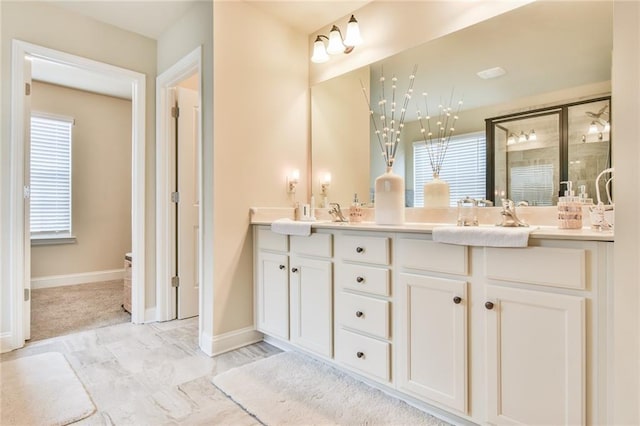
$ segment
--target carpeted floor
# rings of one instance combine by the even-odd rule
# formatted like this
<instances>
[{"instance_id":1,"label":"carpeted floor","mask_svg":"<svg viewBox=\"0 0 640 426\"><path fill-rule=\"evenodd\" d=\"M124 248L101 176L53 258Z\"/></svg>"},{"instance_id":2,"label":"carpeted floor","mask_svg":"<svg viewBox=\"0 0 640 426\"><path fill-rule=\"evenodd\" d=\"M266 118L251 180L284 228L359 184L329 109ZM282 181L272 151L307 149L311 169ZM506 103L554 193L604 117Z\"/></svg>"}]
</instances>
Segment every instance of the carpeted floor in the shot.
<instances>
[{"instance_id":1,"label":"carpeted floor","mask_svg":"<svg viewBox=\"0 0 640 426\"><path fill-rule=\"evenodd\" d=\"M39 340L85 330L131 321L130 315L121 307L123 299L123 280L110 281L32 290L31 313L31 341Z\"/></svg>"}]
</instances>

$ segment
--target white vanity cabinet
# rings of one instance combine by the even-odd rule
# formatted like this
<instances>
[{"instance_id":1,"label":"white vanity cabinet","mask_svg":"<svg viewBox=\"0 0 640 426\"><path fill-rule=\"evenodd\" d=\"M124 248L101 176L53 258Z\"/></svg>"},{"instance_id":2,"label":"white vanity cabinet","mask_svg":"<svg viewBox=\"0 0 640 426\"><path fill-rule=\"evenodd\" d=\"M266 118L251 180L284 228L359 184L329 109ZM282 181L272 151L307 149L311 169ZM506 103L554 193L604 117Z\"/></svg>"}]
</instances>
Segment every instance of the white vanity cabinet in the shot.
<instances>
[{"instance_id":1,"label":"white vanity cabinet","mask_svg":"<svg viewBox=\"0 0 640 426\"><path fill-rule=\"evenodd\" d=\"M265 228L255 228L254 232L255 246L254 252L255 256L255 300L256 328L262 332L285 340L289 340L289 273L288 236L276 234Z\"/></svg>"},{"instance_id":2,"label":"white vanity cabinet","mask_svg":"<svg viewBox=\"0 0 640 426\"><path fill-rule=\"evenodd\" d=\"M594 384L598 380L593 372L598 370L598 347L592 343L597 339L598 314L586 308L598 300L598 269L595 263L599 257L597 243L545 242L542 246L513 250L498 248L485 248L485 273L487 280L484 307L486 314L486 360L487 418L491 424L542 424L565 425L598 423ZM587 341L594 345L588 349Z\"/></svg>"},{"instance_id":3,"label":"white vanity cabinet","mask_svg":"<svg viewBox=\"0 0 640 426\"><path fill-rule=\"evenodd\" d=\"M508 424L587 425L611 423L607 395L610 378L608 318L610 287L613 281L610 265L613 249L612 241L567 239L571 235L549 233L549 237L530 237L528 248L471 247L433 242L430 233L419 230L380 230L345 228L337 226L320 226L308 237L274 235L265 225L254 227L256 326L274 343L282 342L318 356L437 415L445 412L456 418L479 424L498 425Z\"/></svg>"},{"instance_id":4,"label":"white vanity cabinet","mask_svg":"<svg viewBox=\"0 0 640 426\"><path fill-rule=\"evenodd\" d=\"M467 312L470 306L467 297L468 248L463 246L445 245L432 242L428 236L416 237L399 236L396 240L397 278L397 300L395 314L397 325L396 373L398 389L424 401L437 403L463 413L467 412L468 379L467 374L468 350Z\"/></svg>"},{"instance_id":5,"label":"white vanity cabinet","mask_svg":"<svg viewBox=\"0 0 640 426\"><path fill-rule=\"evenodd\" d=\"M335 317L335 359L340 364L372 379L384 383L388 383L392 380L391 357L391 286L389 265L390 257L390 237L384 234L380 235L344 233L337 233L335 241L336 252L335 299L336 312Z\"/></svg>"},{"instance_id":6,"label":"white vanity cabinet","mask_svg":"<svg viewBox=\"0 0 640 426\"><path fill-rule=\"evenodd\" d=\"M290 341L294 344L327 358L331 358L333 354L333 311L332 242L332 235L328 233L315 233L308 237L290 236L290 283L291 287L290 300L291 317L290 322Z\"/></svg>"}]
</instances>

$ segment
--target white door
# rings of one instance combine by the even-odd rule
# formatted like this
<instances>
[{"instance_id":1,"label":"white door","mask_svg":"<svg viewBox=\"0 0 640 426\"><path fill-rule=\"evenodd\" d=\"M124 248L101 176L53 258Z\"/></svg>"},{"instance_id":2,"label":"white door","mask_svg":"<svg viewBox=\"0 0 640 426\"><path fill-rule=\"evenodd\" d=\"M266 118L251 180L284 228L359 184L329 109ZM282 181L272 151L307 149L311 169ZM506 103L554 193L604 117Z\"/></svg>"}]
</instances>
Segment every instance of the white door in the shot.
<instances>
[{"instance_id":1,"label":"white door","mask_svg":"<svg viewBox=\"0 0 640 426\"><path fill-rule=\"evenodd\" d=\"M287 340L289 339L289 287L288 256L284 254L264 252L260 252L258 255L257 275L258 279L257 298L257 328L267 334Z\"/></svg>"},{"instance_id":2,"label":"white door","mask_svg":"<svg viewBox=\"0 0 640 426\"><path fill-rule=\"evenodd\" d=\"M177 127L177 148L176 152L177 180L177 190L179 194L179 201L177 205L177 263L179 279L177 309L177 318L182 319L197 316L199 312L199 284L198 280L199 262L198 250L199 234L199 198L198 177L199 171L198 150L199 131L200 127L199 116L198 92L177 86L176 93L179 110Z\"/></svg>"},{"instance_id":3,"label":"white door","mask_svg":"<svg viewBox=\"0 0 640 426\"><path fill-rule=\"evenodd\" d=\"M25 189L24 206L24 295L23 322L24 340L30 339L31 314L31 262L30 257L31 251L30 232L30 176L31 124L31 89L32 85L31 76L31 61L27 59L24 63L25 94L24 99L24 121L23 125L24 129L24 185Z\"/></svg>"},{"instance_id":4,"label":"white door","mask_svg":"<svg viewBox=\"0 0 640 426\"><path fill-rule=\"evenodd\" d=\"M398 380L400 389L407 391L427 401L432 400L466 413L467 409L467 315L468 303L466 295L467 282L463 281L403 273L399 275L397 319L399 317L398 362Z\"/></svg>"},{"instance_id":5,"label":"white door","mask_svg":"<svg viewBox=\"0 0 640 426\"><path fill-rule=\"evenodd\" d=\"M290 266L291 302L291 342L324 356L331 357L333 352L332 341L332 319L333 315L332 304L332 265L331 261L316 260L292 256Z\"/></svg>"},{"instance_id":6,"label":"white door","mask_svg":"<svg viewBox=\"0 0 640 426\"><path fill-rule=\"evenodd\" d=\"M493 424L567 425L585 424L585 376L586 372L585 349L585 299L581 297L487 285L485 306L487 318L487 394L489 422Z\"/></svg>"}]
</instances>

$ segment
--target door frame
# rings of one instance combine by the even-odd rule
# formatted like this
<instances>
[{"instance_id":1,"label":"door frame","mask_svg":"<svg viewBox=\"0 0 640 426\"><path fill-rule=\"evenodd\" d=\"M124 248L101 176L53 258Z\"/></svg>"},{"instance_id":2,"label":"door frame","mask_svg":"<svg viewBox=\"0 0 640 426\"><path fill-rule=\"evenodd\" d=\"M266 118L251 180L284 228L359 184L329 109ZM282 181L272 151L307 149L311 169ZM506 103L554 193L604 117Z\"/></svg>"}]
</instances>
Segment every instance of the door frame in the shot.
<instances>
[{"instance_id":1,"label":"door frame","mask_svg":"<svg viewBox=\"0 0 640 426\"><path fill-rule=\"evenodd\" d=\"M203 192L202 161L202 46L198 47L179 60L156 78L156 321L172 320L175 309L175 296L172 292L171 279L173 275L172 270L173 261L172 242L174 237L173 233L172 212L174 208L170 195L173 190L173 184L170 178L175 158L171 154L170 146L172 139L171 110L174 97L173 90L180 82L197 73L200 77L198 83L199 121L200 129L197 142L197 161L200 166L197 177L199 190L198 198L200 201L198 214L199 228L203 230L203 207L202 198ZM199 284L199 330L202 330L203 297L202 293L203 283L203 264L200 260L198 273ZM200 234L198 244L198 256L202 261L203 245L202 232Z\"/></svg>"},{"instance_id":2,"label":"door frame","mask_svg":"<svg viewBox=\"0 0 640 426\"><path fill-rule=\"evenodd\" d=\"M145 129L146 75L137 72L19 40L12 39L11 78L11 105L10 194L2 196L3 202L9 201L9 249L7 255L8 274L10 286L10 331L0 337L0 351L12 350L24 346L24 310L25 268L31 266L25 264L25 254L29 247L25 247L24 164L25 155L24 124L27 117L24 116L24 82L25 62L32 56L104 74L129 81L132 89L132 210L131 214L132 236L132 255L137 265L132 272L132 322L141 323L145 321L145 206Z\"/></svg>"}]
</instances>

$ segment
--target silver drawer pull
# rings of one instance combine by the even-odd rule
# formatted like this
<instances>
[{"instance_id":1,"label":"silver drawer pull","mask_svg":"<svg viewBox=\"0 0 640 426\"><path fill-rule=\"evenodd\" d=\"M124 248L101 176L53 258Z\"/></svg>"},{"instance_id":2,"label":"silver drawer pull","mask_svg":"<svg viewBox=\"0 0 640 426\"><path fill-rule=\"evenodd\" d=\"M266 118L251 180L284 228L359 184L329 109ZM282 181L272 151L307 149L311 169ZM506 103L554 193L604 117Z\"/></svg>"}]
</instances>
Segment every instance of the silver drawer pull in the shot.
<instances>
[{"instance_id":1,"label":"silver drawer pull","mask_svg":"<svg viewBox=\"0 0 640 426\"><path fill-rule=\"evenodd\" d=\"M365 357L365 354L362 352L357 352L356 354L357 358L360 358L361 359Z\"/></svg>"},{"instance_id":2,"label":"silver drawer pull","mask_svg":"<svg viewBox=\"0 0 640 426\"><path fill-rule=\"evenodd\" d=\"M364 313L361 311L356 311L355 316L356 314L356 317L360 318L364 316Z\"/></svg>"},{"instance_id":3,"label":"silver drawer pull","mask_svg":"<svg viewBox=\"0 0 640 426\"><path fill-rule=\"evenodd\" d=\"M358 276L356 279L357 283L363 283L365 280L365 278L361 276Z\"/></svg>"},{"instance_id":4,"label":"silver drawer pull","mask_svg":"<svg viewBox=\"0 0 640 426\"><path fill-rule=\"evenodd\" d=\"M356 252L359 253L363 253L365 249L362 247L356 247Z\"/></svg>"}]
</instances>

